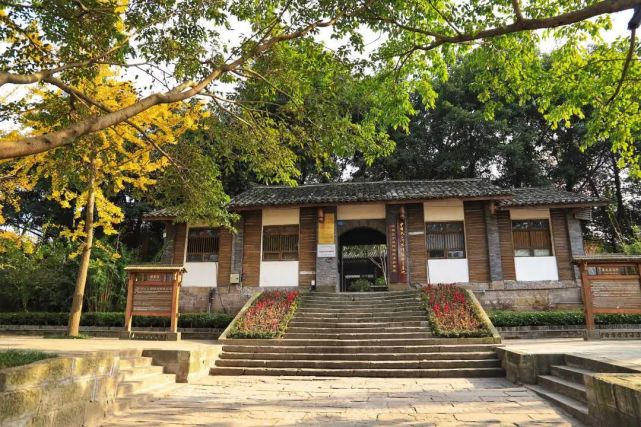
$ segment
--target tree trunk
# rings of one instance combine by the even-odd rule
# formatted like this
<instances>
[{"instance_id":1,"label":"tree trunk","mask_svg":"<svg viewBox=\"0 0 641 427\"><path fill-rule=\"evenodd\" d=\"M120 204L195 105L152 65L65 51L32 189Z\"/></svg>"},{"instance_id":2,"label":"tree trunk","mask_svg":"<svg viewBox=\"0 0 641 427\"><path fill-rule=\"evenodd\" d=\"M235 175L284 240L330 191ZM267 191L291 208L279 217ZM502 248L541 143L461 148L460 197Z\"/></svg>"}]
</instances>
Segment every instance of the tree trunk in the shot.
<instances>
[{"instance_id":1,"label":"tree trunk","mask_svg":"<svg viewBox=\"0 0 641 427\"><path fill-rule=\"evenodd\" d=\"M86 238L83 246L80 267L76 278L74 294L68 327L68 336L78 336L85 289L94 235L94 218L95 196L95 181L93 168L93 164L90 179L85 212L85 228Z\"/></svg>"}]
</instances>

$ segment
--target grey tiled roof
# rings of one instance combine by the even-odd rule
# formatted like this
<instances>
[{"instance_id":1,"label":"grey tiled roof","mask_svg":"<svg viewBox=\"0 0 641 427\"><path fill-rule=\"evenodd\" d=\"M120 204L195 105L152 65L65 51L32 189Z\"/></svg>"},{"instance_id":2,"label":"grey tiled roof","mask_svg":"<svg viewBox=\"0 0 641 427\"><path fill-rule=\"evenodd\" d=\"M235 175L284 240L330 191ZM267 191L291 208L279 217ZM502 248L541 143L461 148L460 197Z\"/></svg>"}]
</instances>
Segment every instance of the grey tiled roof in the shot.
<instances>
[{"instance_id":1,"label":"grey tiled roof","mask_svg":"<svg viewBox=\"0 0 641 427\"><path fill-rule=\"evenodd\" d=\"M551 187L535 188L503 189L483 179L459 179L457 180L431 180L359 182L301 185L297 187L281 186L256 186L234 197L230 204L230 209L258 208L272 206L304 205L369 202L404 201L455 198L468 199L472 198L498 200L500 208L552 205L568 205L595 206L605 204L606 200L598 198L556 189ZM152 211L145 216L146 219L166 219L175 216L169 207Z\"/></svg>"},{"instance_id":2,"label":"grey tiled roof","mask_svg":"<svg viewBox=\"0 0 641 427\"><path fill-rule=\"evenodd\" d=\"M459 179L457 180L439 180L429 181L423 180L399 181L357 182L303 185L297 187L279 186L256 186L240 194L231 200L231 208L239 208L292 205L392 201L419 200L453 198L495 198L510 197L510 191L498 187L483 179Z\"/></svg>"},{"instance_id":3,"label":"grey tiled roof","mask_svg":"<svg viewBox=\"0 0 641 427\"><path fill-rule=\"evenodd\" d=\"M521 188L511 189L512 198L501 202L501 206L506 207L532 206L543 205L589 205L593 206L605 204L607 200L578 193L561 190L551 187L539 187L535 188Z\"/></svg>"}]
</instances>

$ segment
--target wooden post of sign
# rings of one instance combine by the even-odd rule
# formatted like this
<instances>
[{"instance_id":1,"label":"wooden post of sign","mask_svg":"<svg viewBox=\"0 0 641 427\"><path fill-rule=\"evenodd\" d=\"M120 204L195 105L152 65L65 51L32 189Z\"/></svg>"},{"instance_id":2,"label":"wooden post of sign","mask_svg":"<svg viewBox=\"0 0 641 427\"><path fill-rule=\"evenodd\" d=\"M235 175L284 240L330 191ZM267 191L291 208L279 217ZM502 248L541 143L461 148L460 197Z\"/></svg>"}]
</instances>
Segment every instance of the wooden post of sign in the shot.
<instances>
[{"instance_id":1,"label":"wooden post of sign","mask_svg":"<svg viewBox=\"0 0 641 427\"><path fill-rule=\"evenodd\" d=\"M177 272L173 272L172 289L172 293L171 314L171 318L170 331L173 333L177 333L177 322L178 306L179 300L178 302L179 295L178 297L179 276Z\"/></svg>"},{"instance_id":2,"label":"wooden post of sign","mask_svg":"<svg viewBox=\"0 0 641 427\"><path fill-rule=\"evenodd\" d=\"M132 322L133 314L132 316L133 308L133 297L134 283L136 276L136 272L128 272L128 287L127 300L125 314L125 328L127 332L131 332Z\"/></svg>"},{"instance_id":3,"label":"wooden post of sign","mask_svg":"<svg viewBox=\"0 0 641 427\"><path fill-rule=\"evenodd\" d=\"M592 295L591 284L588 272L588 267L586 262L580 263L580 268L582 284L582 292L583 296L584 310L586 322L586 327L588 335L595 329L593 310Z\"/></svg>"}]
</instances>

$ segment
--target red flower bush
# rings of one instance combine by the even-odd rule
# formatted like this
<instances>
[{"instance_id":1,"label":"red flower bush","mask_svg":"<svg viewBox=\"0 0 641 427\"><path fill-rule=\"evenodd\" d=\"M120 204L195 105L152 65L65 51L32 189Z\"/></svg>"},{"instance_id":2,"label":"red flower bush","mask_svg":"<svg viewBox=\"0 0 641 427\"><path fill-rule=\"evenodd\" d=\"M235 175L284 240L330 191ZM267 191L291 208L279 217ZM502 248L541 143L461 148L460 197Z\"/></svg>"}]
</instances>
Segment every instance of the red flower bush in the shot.
<instances>
[{"instance_id":1,"label":"red flower bush","mask_svg":"<svg viewBox=\"0 0 641 427\"><path fill-rule=\"evenodd\" d=\"M284 332L290 319L292 318L297 308L299 291L264 291L254 302L236 323L233 328L229 336L235 338L273 338L281 336Z\"/></svg>"},{"instance_id":2,"label":"red flower bush","mask_svg":"<svg viewBox=\"0 0 641 427\"><path fill-rule=\"evenodd\" d=\"M429 317L430 322L435 333L442 336L481 336L486 334L486 329L469 301L466 292L462 289L452 284L436 285L431 284L422 288L422 295L425 302Z\"/></svg>"}]
</instances>

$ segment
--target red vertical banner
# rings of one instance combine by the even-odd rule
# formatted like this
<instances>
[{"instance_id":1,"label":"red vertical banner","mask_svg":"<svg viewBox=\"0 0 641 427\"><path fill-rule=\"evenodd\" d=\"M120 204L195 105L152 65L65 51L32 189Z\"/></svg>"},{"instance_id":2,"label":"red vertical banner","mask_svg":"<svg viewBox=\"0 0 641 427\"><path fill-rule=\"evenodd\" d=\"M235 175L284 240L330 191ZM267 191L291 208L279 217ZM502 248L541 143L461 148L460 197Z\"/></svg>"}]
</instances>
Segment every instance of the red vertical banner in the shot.
<instances>
[{"instance_id":1,"label":"red vertical banner","mask_svg":"<svg viewBox=\"0 0 641 427\"><path fill-rule=\"evenodd\" d=\"M397 226L397 222L392 215L391 217L388 217L388 222L387 226L388 234L388 251L389 273L389 279L391 283L395 283L399 281L399 263L397 246L398 237Z\"/></svg>"},{"instance_id":2,"label":"red vertical banner","mask_svg":"<svg viewBox=\"0 0 641 427\"><path fill-rule=\"evenodd\" d=\"M398 265L398 282L403 283L407 283L407 230L406 225L405 210L404 206L401 206L397 221L397 241Z\"/></svg>"}]
</instances>

